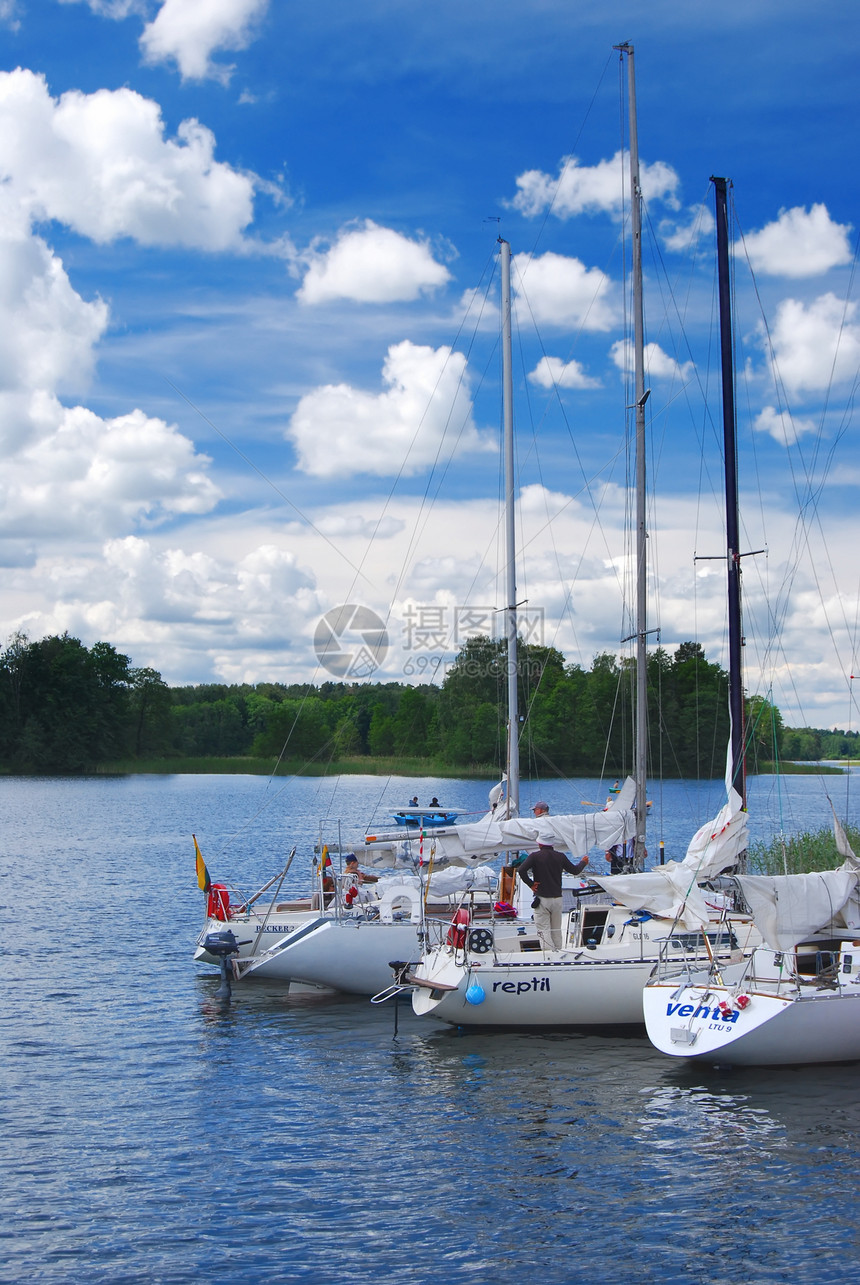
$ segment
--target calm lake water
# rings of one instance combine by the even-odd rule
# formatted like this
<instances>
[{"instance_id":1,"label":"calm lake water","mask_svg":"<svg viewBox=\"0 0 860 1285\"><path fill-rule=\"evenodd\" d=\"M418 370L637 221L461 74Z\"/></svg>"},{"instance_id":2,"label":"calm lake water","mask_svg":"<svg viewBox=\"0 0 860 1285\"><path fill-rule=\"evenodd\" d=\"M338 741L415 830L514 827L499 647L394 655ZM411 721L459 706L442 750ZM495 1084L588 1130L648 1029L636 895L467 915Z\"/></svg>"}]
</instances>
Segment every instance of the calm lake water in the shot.
<instances>
[{"instance_id":1,"label":"calm lake water","mask_svg":"<svg viewBox=\"0 0 860 1285\"><path fill-rule=\"evenodd\" d=\"M403 1005L395 1038L393 1009L358 1000L300 1002L260 985L243 987L226 1007L215 1001L216 976L190 962L202 914L190 835L196 831L213 877L227 876L251 891L269 877L296 841L296 887L305 884L318 822L340 816L374 824L413 794L478 811L486 800L486 783L349 778L268 783L263 777L178 777L0 780L4 970L0 990L3 1088L0 1098L0 1277L3 1281L192 1282L507 1282L634 1281L729 1283L848 1281L860 1266L856 1192L860 1158L860 1066L716 1073L664 1060L643 1038L581 1034L468 1034L420 1021ZM857 778L793 778L783 799L771 777L752 781L750 805L755 834L828 824L827 787L840 813L858 822ZM651 851L663 833L667 856L680 857L693 830L719 806L719 789L675 782L654 793ZM599 799L604 784L530 786L523 801L545 796L557 812Z\"/></svg>"}]
</instances>

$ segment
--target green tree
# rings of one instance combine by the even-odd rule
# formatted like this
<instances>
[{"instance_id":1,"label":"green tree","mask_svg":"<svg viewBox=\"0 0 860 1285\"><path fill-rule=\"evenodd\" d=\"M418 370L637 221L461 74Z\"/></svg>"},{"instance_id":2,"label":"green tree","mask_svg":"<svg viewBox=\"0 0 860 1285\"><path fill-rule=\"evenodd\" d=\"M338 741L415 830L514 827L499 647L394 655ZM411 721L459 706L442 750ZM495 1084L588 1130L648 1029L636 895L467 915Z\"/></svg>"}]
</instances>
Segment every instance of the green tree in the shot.
<instances>
[{"instance_id":1,"label":"green tree","mask_svg":"<svg viewBox=\"0 0 860 1285\"><path fill-rule=\"evenodd\" d=\"M329 721L333 712L331 703L322 701L317 696L307 696L302 700L284 699L268 720L266 730L258 735L253 742L252 753L257 756L309 760L324 752L331 739L332 729Z\"/></svg>"},{"instance_id":2,"label":"green tree","mask_svg":"<svg viewBox=\"0 0 860 1285\"><path fill-rule=\"evenodd\" d=\"M67 633L31 642L19 635L5 652L0 670L0 682L5 692L4 703L11 717L4 739L6 761L24 771L82 772L93 769L98 763L122 755L128 740L128 720L129 660L107 643L98 643L90 650Z\"/></svg>"},{"instance_id":3,"label":"green tree","mask_svg":"<svg viewBox=\"0 0 860 1285\"><path fill-rule=\"evenodd\" d=\"M763 697L755 695L746 700L746 750L748 771L758 771L758 764L773 762L778 756L778 748L782 740L782 720L778 709Z\"/></svg>"},{"instance_id":4,"label":"green tree","mask_svg":"<svg viewBox=\"0 0 860 1285\"><path fill-rule=\"evenodd\" d=\"M368 733L369 754L377 756L384 756L392 754L395 748L395 729L393 717L387 713L383 705L379 703L373 707Z\"/></svg>"},{"instance_id":5,"label":"green tree","mask_svg":"<svg viewBox=\"0 0 860 1285\"><path fill-rule=\"evenodd\" d=\"M130 689L128 703L130 719L130 732L133 753L138 757L145 755L161 755L170 749L172 703L170 690L158 671L149 667L129 669Z\"/></svg>"}]
</instances>

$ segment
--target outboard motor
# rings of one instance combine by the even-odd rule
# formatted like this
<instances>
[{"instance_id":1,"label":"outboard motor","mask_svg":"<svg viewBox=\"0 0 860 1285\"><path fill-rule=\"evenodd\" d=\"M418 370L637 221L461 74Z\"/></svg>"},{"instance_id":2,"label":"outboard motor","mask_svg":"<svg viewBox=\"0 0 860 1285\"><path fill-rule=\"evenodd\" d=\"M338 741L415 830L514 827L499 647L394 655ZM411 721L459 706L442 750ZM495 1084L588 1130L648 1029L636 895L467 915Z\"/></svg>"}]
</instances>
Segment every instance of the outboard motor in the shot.
<instances>
[{"instance_id":1,"label":"outboard motor","mask_svg":"<svg viewBox=\"0 0 860 1285\"><path fill-rule=\"evenodd\" d=\"M221 972L221 984L214 997L229 1001L231 997L232 956L239 954L239 947L234 933L230 929L214 933L207 934L204 943L205 950L210 954L218 958Z\"/></svg>"}]
</instances>

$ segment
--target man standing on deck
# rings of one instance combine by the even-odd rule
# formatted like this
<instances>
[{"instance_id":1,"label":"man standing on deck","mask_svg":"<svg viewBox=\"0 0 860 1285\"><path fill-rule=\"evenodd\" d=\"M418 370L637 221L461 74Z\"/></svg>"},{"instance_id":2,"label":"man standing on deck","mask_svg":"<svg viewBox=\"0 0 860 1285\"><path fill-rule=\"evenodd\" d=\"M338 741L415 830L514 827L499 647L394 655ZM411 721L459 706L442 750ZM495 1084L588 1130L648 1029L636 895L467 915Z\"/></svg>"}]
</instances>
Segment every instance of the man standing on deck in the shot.
<instances>
[{"instance_id":1,"label":"man standing on deck","mask_svg":"<svg viewBox=\"0 0 860 1285\"><path fill-rule=\"evenodd\" d=\"M518 869L518 873L523 880L536 894L533 904L535 924L542 948L560 950L562 945L561 917L562 913L562 871L577 875L587 866L589 860L587 855L576 865L572 864L566 856L554 848L555 837L546 826L541 826L538 851L531 853ZM549 814L549 807L544 801L538 801L532 809L536 820Z\"/></svg>"}]
</instances>

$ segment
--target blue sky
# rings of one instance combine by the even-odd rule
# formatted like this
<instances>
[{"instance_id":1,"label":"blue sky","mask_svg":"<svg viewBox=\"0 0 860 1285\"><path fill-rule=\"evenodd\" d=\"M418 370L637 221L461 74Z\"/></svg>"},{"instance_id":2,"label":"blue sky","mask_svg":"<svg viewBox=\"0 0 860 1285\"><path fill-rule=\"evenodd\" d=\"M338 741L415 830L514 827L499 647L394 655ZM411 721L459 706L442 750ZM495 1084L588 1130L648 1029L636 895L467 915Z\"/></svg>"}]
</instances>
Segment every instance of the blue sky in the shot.
<instances>
[{"instance_id":1,"label":"blue sky","mask_svg":"<svg viewBox=\"0 0 860 1285\"><path fill-rule=\"evenodd\" d=\"M436 3L232 0L0 0L0 443L0 590L4 636L69 630L89 644L103 637L174 682L326 679L313 649L319 618L344 602L365 604L388 622L390 649L377 678L421 677L453 658L462 607L499 607L497 234L514 250L521 595L542 638L586 666L598 651L622 652L629 571L625 429L623 136L617 42L634 43L646 209L646 326L649 340L652 624L667 648L693 636L724 660L723 570L693 557L722 550L710 174L730 176L742 245L736 268L739 433L745 549L768 551L744 564L748 686L773 697L792 724L857 726L850 702L858 602L856 388L860 337L853 266L857 240L857 10L843 3L651 3Z\"/></svg>"}]
</instances>

